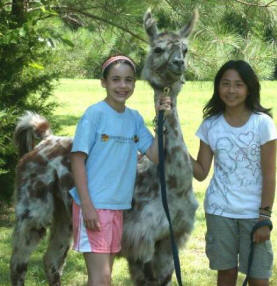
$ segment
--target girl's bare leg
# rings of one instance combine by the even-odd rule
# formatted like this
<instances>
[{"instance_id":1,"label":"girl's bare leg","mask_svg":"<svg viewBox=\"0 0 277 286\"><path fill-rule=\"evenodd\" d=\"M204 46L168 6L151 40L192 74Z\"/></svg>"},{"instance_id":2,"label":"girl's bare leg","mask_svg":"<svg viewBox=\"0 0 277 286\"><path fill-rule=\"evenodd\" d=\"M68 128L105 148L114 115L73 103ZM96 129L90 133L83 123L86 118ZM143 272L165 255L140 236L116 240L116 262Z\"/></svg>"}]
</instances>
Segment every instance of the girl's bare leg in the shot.
<instances>
[{"instance_id":1,"label":"girl's bare leg","mask_svg":"<svg viewBox=\"0 0 277 286\"><path fill-rule=\"evenodd\" d=\"M111 286L111 279L112 265L113 259L111 259L111 255L108 253L84 253L84 256L87 268L88 276L88 286Z\"/></svg>"},{"instance_id":2,"label":"girl's bare leg","mask_svg":"<svg viewBox=\"0 0 277 286\"><path fill-rule=\"evenodd\" d=\"M236 286L237 277L238 273L237 268L232 268L234 269L220 270L218 271L218 275L217 286Z\"/></svg>"}]
</instances>

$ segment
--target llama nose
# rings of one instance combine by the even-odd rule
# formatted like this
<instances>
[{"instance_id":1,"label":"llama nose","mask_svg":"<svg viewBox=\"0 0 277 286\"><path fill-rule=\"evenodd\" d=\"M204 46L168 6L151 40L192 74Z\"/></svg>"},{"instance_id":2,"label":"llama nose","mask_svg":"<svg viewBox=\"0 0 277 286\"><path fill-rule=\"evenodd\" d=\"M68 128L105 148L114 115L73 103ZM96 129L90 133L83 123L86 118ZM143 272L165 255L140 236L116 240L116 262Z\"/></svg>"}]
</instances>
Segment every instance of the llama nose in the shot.
<instances>
[{"instance_id":1,"label":"llama nose","mask_svg":"<svg viewBox=\"0 0 277 286\"><path fill-rule=\"evenodd\" d=\"M177 66L179 66L179 67L184 65L184 60L182 59L176 59L172 62Z\"/></svg>"}]
</instances>

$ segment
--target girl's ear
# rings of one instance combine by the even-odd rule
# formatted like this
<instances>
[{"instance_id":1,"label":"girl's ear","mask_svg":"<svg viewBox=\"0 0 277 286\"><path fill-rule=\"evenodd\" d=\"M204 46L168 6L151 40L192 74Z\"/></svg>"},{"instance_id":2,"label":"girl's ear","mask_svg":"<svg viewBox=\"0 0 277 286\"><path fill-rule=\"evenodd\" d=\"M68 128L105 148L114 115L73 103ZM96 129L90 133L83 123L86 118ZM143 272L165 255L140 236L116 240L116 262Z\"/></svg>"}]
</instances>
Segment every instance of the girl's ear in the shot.
<instances>
[{"instance_id":1,"label":"girl's ear","mask_svg":"<svg viewBox=\"0 0 277 286\"><path fill-rule=\"evenodd\" d=\"M106 80L103 78L101 78L101 86L104 88L106 88Z\"/></svg>"}]
</instances>

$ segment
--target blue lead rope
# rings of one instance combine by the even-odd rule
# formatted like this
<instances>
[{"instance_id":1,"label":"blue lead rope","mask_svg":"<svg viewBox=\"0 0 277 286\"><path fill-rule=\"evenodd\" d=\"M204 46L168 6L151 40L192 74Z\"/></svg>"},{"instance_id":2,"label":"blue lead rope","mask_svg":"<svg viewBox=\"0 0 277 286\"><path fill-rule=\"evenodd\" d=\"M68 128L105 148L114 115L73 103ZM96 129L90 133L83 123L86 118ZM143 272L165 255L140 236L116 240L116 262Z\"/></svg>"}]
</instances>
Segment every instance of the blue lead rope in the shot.
<instances>
[{"instance_id":1,"label":"blue lead rope","mask_svg":"<svg viewBox=\"0 0 277 286\"><path fill-rule=\"evenodd\" d=\"M254 248L255 244L253 241L253 237L256 230L262 227L267 226L272 230L273 226L271 221L267 219L265 220L263 220L256 223L253 228L250 236L251 240L250 251L248 259L248 265L247 274L242 286L247 286L247 283L249 278L251 267L253 260Z\"/></svg>"},{"instance_id":2,"label":"blue lead rope","mask_svg":"<svg viewBox=\"0 0 277 286\"><path fill-rule=\"evenodd\" d=\"M182 286L182 283L180 265L178 251L175 241L170 215L167 201L166 186L165 178L164 159L163 135L163 121L164 111L160 109L158 116L158 140L159 160L158 169L161 187L161 191L162 203L169 223L170 237L172 252L174 263L175 268L175 272L178 283L179 286Z\"/></svg>"}]
</instances>

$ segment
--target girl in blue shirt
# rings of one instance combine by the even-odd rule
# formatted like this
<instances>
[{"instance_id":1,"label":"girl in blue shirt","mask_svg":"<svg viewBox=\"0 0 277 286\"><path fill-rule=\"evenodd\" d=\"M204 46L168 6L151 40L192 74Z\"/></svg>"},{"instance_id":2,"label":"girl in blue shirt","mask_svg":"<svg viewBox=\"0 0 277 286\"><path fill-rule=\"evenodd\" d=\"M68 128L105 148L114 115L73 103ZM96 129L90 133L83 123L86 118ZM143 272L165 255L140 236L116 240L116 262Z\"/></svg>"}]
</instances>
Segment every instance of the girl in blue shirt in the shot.
<instances>
[{"instance_id":1,"label":"girl in blue shirt","mask_svg":"<svg viewBox=\"0 0 277 286\"><path fill-rule=\"evenodd\" d=\"M74 249L84 254L88 275L88 286L111 285L111 277L113 261L115 253L119 252L123 226L123 210L130 208L134 188L137 159L137 151L146 154L154 163L158 163L158 149L157 138L153 138L151 134L145 126L142 118L138 112L125 106L127 99L133 94L135 86L135 65L130 58L121 55L109 58L102 66L102 75L101 84L106 90L106 99L89 107L79 122L73 142L72 153L72 170L75 183L75 187L70 192L73 198L73 217ZM169 97L162 97L156 110L171 110L171 102Z\"/></svg>"}]
</instances>

